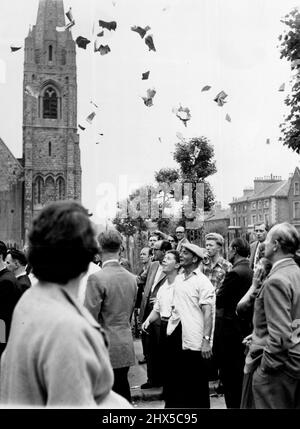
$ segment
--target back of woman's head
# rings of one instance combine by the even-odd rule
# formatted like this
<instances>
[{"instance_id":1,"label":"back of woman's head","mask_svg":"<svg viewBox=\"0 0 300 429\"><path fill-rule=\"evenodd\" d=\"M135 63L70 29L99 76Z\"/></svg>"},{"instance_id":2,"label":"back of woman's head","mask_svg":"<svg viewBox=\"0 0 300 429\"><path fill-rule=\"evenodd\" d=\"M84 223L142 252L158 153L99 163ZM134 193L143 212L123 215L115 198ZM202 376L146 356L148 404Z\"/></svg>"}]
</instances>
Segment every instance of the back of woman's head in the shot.
<instances>
[{"instance_id":1,"label":"back of woman's head","mask_svg":"<svg viewBox=\"0 0 300 429\"><path fill-rule=\"evenodd\" d=\"M87 210L77 202L69 201L63 201L50 204L43 209L34 221L28 237L29 241L28 257L29 263L32 267L33 274L41 281L62 284L66 284L68 281L77 277L82 273L86 272L89 264L98 250L94 232L89 217Z\"/></svg>"}]
</instances>

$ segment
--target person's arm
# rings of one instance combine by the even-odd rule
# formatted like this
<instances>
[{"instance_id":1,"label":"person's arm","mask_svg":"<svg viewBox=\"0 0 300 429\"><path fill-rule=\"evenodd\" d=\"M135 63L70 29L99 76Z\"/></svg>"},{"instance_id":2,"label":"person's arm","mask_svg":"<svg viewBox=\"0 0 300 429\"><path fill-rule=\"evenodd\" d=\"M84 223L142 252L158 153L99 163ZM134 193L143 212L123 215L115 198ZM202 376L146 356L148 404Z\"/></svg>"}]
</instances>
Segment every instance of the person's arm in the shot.
<instances>
[{"instance_id":1,"label":"person's arm","mask_svg":"<svg viewBox=\"0 0 300 429\"><path fill-rule=\"evenodd\" d=\"M205 338L206 337L212 338L211 337L212 333L213 321L212 312L212 308L211 304L204 304L206 305L202 305L202 309L204 322L203 337L202 345L201 349L202 357L206 359L210 358L212 356L212 352L211 341Z\"/></svg>"},{"instance_id":2,"label":"person's arm","mask_svg":"<svg viewBox=\"0 0 300 429\"><path fill-rule=\"evenodd\" d=\"M205 284L202 284L200 291L199 304L201 309L203 313L203 337L201 349L202 357L206 359L210 358L212 355L212 351L211 340L213 325L213 310L215 306L215 290L211 282L207 279L205 279ZM210 340L204 338L207 336Z\"/></svg>"},{"instance_id":3,"label":"person's arm","mask_svg":"<svg viewBox=\"0 0 300 429\"><path fill-rule=\"evenodd\" d=\"M96 276L97 275L92 274L88 277L85 298L84 305L90 312L94 317L96 321L98 321L98 317L101 310L102 303L103 299L102 292L99 282Z\"/></svg>"},{"instance_id":4,"label":"person's arm","mask_svg":"<svg viewBox=\"0 0 300 429\"><path fill-rule=\"evenodd\" d=\"M158 312L153 309L146 320L145 321L142 325L142 330L147 333L147 331L149 327L150 324L159 319L160 315Z\"/></svg>"}]
</instances>

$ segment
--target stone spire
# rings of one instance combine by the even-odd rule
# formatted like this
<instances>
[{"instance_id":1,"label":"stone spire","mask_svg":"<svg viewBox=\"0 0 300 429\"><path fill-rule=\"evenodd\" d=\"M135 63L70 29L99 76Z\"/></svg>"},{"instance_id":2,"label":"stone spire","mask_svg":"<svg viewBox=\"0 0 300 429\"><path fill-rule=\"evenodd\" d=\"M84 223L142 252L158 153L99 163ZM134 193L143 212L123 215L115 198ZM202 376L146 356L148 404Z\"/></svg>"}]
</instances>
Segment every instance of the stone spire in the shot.
<instances>
[{"instance_id":1,"label":"stone spire","mask_svg":"<svg viewBox=\"0 0 300 429\"><path fill-rule=\"evenodd\" d=\"M65 20L64 7L63 0L39 0L39 4L36 23L35 28L35 45L37 48L42 46L45 40L51 41L57 40L58 34L56 31L56 26L65 26Z\"/></svg>"}]
</instances>

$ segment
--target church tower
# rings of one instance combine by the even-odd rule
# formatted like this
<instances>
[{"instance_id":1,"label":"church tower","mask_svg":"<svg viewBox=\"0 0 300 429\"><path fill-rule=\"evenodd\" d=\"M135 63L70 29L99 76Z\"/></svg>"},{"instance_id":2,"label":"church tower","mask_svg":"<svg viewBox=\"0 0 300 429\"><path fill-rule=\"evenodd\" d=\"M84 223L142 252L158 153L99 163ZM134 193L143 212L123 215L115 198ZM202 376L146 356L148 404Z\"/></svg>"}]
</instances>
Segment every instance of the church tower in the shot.
<instances>
[{"instance_id":1,"label":"church tower","mask_svg":"<svg viewBox=\"0 0 300 429\"><path fill-rule=\"evenodd\" d=\"M23 150L24 180L24 233L30 228L33 218L44 205L52 201L71 199L81 201L81 171L79 141L79 136L77 132L77 84L75 43L72 37L71 28L61 32L56 31L57 26L61 27L65 26L65 17L63 0L39 0L39 4L36 24L30 30L25 42L23 94Z\"/></svg>"}]
</instances>

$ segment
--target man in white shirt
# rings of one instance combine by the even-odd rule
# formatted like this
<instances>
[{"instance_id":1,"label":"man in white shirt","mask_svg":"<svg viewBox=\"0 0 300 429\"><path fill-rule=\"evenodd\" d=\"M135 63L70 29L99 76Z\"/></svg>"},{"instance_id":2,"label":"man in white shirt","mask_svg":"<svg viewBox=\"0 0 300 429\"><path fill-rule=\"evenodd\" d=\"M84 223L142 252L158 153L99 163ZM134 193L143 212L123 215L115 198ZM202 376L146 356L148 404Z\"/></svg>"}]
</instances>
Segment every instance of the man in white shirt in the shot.
<instances>
[{"instance_id":1,"label":"man in white shirt","mask_svg":"<svg viewBox=\"0 0 300 429\"><path fill-rule=\"evenodd\" d=\"M179 370L174 376L174 396L167 407L182 408L210 408L208 373L207 361L212 355L212 343L215 315L215 289L211 282L199 269L199 264L204 256L202 249L195 244L184 243L180 253L180 262L184 272L176 278L174 297L174 308L168 324L167 335L178 337L181 330L181 350L174 354L176 365Z\"/></svg>"}]
</instances>

